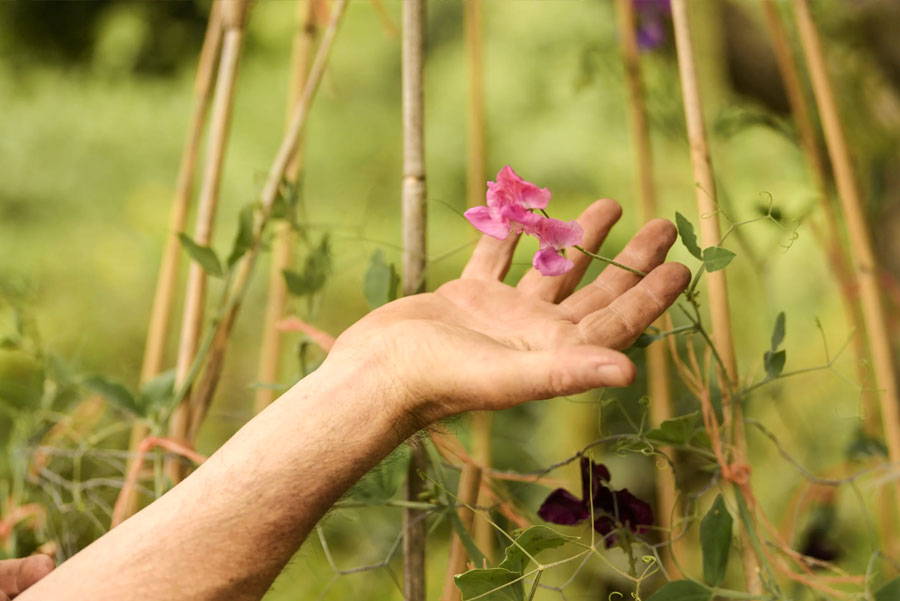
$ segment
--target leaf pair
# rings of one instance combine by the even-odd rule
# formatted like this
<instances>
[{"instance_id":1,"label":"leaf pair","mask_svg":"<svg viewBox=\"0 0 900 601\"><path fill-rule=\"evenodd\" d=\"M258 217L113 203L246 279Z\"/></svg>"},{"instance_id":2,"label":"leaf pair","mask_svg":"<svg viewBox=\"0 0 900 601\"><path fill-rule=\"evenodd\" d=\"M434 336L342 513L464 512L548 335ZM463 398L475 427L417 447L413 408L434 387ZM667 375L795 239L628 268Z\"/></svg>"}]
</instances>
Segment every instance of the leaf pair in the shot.
<instances>
[{"instance_id":1,"label":"leaf pair","mask_svg":"<svg viewBox=\"0 0 900 601\"><path fill-rule=\"evenodd\" d=\"M726 507L722 496L720 493L700 524L700 535L703 560L703 579L706 585L690 580L679 580L666 583L651 596L647 601L710 601L714 595L711 587L719 586L724 577L727 566L731 544L733 520Z\"/></svg>"},{"instance_id":2,"label":"leaf pair","mask_svg":"<svg viewBox=\"0 0 900 601\"><path fill-rule=\"evenodd\" d=\"M103 397L121 409L135 416L149 420L161 412L165 413L171 407L174 396L174 384L175 374L174 370L169 370L160 374L143 385L138 395L133 395L126 387L119 383L99 375L89 377L82 382L84 386Z\"/></svg>"},{"instance_id":3,"label":"leaf pair","mask_svg":"<svg viewBox=\"0 0 900 601\"><path fill-rule=\"evenodd\" d=\"M298 297L311 296L323 288L332 270L332 258L329 234L324 234L318 245L312 249L305 259L302 271L283 270L283 274L287 286L290 293Z\"/></svg>"},{"instance_id":4,"label":"leaf pair","mask_svg":"<svg viewBox=\"0 0 900 601\"><path fill-rule=\"evenodd\" d=\"M659 428L650 429L645 436L652 441L664 444L687 446L692 444L708 448L710 444L709 438L703 426L699 411L690 413L667 420L661 423Z\"/></svg>"},{"instance_id":5,"label":"leaf pair","mask_svg":"<svg viewBox=\"0 0 900 601\"><path fill-rule=\"evenodd\" d=\"M733 259L736 255L731 250L716 246L710 246L703 249L700 248L693 225L680 213L676 211L676 225L683 244L694 257L703 262L704 269L708 272L714 272L725 268Z\"/></svg>"},{"instance_id":6,"label":"leaf pair","mask_svg":"<svg viewBox=\"0 0 900 601\"><path fill-rule=\"evenodd\" d=\"M215 250L209 246L199 244L183 232L178 232L178 237L182 246L192 259L200 265L208 275L221 278L254 246L254 205L247 205L239 212L238 227L232 247L226 262L222 262Z\"/></svg>"},{"instance_id":7,"label":"leaf pair","mask_svg":"<svg viewBox=\"0 0 900 601\"><path fill-rule=\"evenodd\" d=\"M524 578L525 570L531 560L542 551L561 546L574 539L560 534L545 526L533 526L523 531L505 550L503 561L496 568L474 569L455 576L455 583L462 593L463 601L476 598L485 601L524 601Z\"/></svg>"}]
</instances>

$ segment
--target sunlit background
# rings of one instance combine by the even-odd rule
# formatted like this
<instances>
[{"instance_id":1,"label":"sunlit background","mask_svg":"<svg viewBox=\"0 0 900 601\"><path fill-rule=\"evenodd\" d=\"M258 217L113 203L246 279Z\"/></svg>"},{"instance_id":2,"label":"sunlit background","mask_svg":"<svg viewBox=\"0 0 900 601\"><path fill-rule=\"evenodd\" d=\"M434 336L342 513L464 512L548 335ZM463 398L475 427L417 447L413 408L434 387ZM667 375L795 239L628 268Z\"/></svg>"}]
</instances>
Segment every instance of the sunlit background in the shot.
<instances>
[{"instance_id":1,"label":"sunlit background","mask_svg":"<svg viewBox=\"0 0 900 601\"><path fill-rule=\"evenodd\" d=\"M4 329L13 331L13 305L28 320L33 346L78 374L102 374L133 387L137 384L150 306L181 152L192 107L193 78L209 2L19 2L0 3L0 288ZM724 225L774 215L737 228L724 244L738 254L729 271L740 373L748 384L764 378L762 359L778 311L787 315L787 370L833 365L758 389L747 412L775 433L784 449L811 472L835 477L855 470L846 450L857 437L861 419L860 390L851 351L840 352L854 333L847 323L816 232L822 229L815 191L795 138L761 9L750 0L692 0L695 39ZM484 8L488 175L509 163L524 177L553 190L552 215L570 220L595 197L620 200L626 214L603 248L612 256L639 225L625 86L612 4L609 0L486 0ZM399 260L401 151L399 1L385 0L386 17L371 2L356 0L349 9L310 119L302 185L305 226L314 241L329 233L334 266L323 292L312 301L293 299L292 312L335 335L369 310L361 287L370 256L378 248L394 263ZM898 339L900 201L900 6L892 0L827 0L815 4L879 255L894 341ZM460 213L465 209L467 76L460 2L435 0L428 5L426 128L429 228L429 289L458 274L475 238ZM239 208L257 197L283 132L290 79L290 43L297 24L296 2L261 0L252 9L240 70L214 246L225 255L234 236ZM496 468L531 471L564 459L599 436L629 430L645 411L642 383L627 390L524 405L495 417ZM661 44L643 53L661 215L697 217L670 24ZM209 454L251 416L266 278L258 272L226 363L225 378L201 435L199 450ZM336 577L316 537L310 537L268 599L398 599L402 596L386 568ZM398 508L337 510L325 518L323 532L339 569L379 563L387 556L401 526ZM805 481L768 439L751 430L749 438L757 497L776 524L789 524L799 538L818 514L790 510ZM864 572L872 546L877 484L870 481L855 489L841 486L829 506L828 538L846 569ZM108 519L90 499L71 500L64 489L47 531L66 557L97 536ZM617 485L652 500L654 462L637 454L601 454ZM565 590L566 599L603 599L622 586L613 572L594 561ZM429 542L429 599L440 595L450 529L440 522ZM547 488L522 484L508 487L531 520ZM285 386L297 379L300 334L290 334L283 356ZM515 281L528 265L534 242L524 242L507 281ZM687 534L685 570L697 574L696 527ZM671 256L695 269L698 262L678 243ZM678 413L695 410L691 396L680 390L676 396ZM577 488L577 470L571 466L553 473ZM106 447L125 449L127 431L104 441ZM547 584L564 582L575 566L547 575ZM706 483L686 466L686 490ZM123 414L110 409L97 428L116 424ZM23 538L18 554L46 541ZM448 426L466 440L466 419ZM733 560L731 579L740 580L739 562ZM558 593L542 589L537 598L560 598ZM172 335L168 362L174 362L176 338ZM295 258L302 261L307 247L298 244ZM397 555L386 565L401 573ZM0 417L0 437L10 428Z\"/></svg>"}]
</instances>

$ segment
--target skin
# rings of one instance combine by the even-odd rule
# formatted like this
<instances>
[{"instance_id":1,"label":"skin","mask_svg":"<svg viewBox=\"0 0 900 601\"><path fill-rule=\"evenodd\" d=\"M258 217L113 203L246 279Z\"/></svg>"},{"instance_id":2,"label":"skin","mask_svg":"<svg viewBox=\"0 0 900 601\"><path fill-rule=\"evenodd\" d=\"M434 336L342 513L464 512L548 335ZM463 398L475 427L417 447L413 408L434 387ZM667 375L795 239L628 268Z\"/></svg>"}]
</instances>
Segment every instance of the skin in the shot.
<instances>
[{"instance_id":1,"label":"skin","mask_svg":"<svg viewBox=\"0 0 900 601\"><path fill-rule=\"evenodd\" d=\"M59 599L92 601L113 600L225 601L259 599L321 517L350 486L402 442L433 422L470 410L501 410L524 402L632 383L636 367L620 352L647 328L688 285L690 274L683 265L662 263L677 234L671 223L658 219L645 225L616 259L649 274L643 279L616 267L607 267L597 279L574 292L591 259L571 254L576 266L570 273L552 278L529 271L515 287L502 283L517 240L512 235L504 241L483 237L461 276L432 292L404 298L373 311L342 334L323 365L251 420L190 476L152 504L90 545L17 598L23 601ZM595 252L622 212L616 202L600 199L578 218L585 231L584 247Z\"/></svg>"}]
</instances>

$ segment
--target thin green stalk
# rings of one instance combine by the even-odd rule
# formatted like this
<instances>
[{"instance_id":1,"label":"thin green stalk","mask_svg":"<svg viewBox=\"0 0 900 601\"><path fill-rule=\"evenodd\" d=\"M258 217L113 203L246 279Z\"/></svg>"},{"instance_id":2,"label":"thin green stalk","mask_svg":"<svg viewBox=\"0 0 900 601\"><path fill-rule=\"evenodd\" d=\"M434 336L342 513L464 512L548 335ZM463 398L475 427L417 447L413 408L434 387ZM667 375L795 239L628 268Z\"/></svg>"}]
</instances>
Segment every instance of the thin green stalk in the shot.
<instances>
[{"instance_id":1,"label":"thin green stalk","mask_svg":"<svg viewBox=\"0 0 900 601\"><path fill-rule=\"evenodd\" d=\"M642 278L646 276L647 273L620 263L612 259L589 251L579 245L576 245L572 247L592 258L619 268L632 273Z\"/></svg>"}]
</instances>

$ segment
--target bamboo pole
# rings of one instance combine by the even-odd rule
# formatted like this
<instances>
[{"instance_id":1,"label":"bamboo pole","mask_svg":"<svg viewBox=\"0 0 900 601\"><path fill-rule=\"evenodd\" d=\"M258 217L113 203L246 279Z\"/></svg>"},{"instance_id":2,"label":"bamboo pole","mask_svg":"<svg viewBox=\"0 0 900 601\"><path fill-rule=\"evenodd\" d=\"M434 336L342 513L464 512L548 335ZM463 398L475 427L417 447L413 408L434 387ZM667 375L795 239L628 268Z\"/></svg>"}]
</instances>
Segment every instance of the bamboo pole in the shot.
<instances>
[{"instance_id":1,"label":"bamboo pole","mask_svg":"<svg viewBox=\"0 0 900 601\"><path fill-rule=\"evenodd\" d=\"M257 381L264 383L275 383L278 379L281 352L282 332L277 328L277 324L285 315L288 295L283 273L291 264L294 238L290 223L277 224L270 267L266 308L263 323L263 336L259 361ZM298 24L293 41L293 79L289 93L289 107L293 107L297 99L302 93L306 83L310 60L318 35L316 0L298 0ZM294 186L299 182L302 163L302 139L287 168L285 179ZM254 403L255 412L259 412L275 399L276 391L268 387L261 387L256 391Z\"/></svg>"},{"instance_id":2,"label":"bamboo pole","mask_svg":"<svg viewBox=\"0 0 900 601\"><path fill-rule=\"evenodd\" d=\"M864 414L865 431L870 435L876 435L878 431L878 408L868 368L869 361L866 332L858 301L858 289L846 250L841 238L838 216L832 203L824 159L821 154L814 125L802 89L801 80L782 18L774 0L763 0L763 8L772 39L776 60L787 94L794 122L797 128L801 148L806 158L807 165L817 190L826 231L822 242L840 292L847 321L854 330L853 343Z\"/></svg>"},{"instance_id":3,"label":"bamboo pole","mask_svg":"<svg viewBox=\"0 0 900 601\"><path fill-rule=\"evenodd\" d=\"M849 237L851 255L859 288L861 308L868 335L875 376L882 423L890 460L894 465L900 465L900 401L889 333L878 282L879 268L875 255L852 163L819 36L806 0L793 0L793 7L815 99L818 108L839 197L841 201ZM885 532L886 540L896 545L892 532ZM900 499L900 479L895 484L895 496Z\"/></svg>"},{"instance_id":4,"label":"bamboo pole","mask_svg":"<svg viewBox=\"0 0 900 601\"><path fill-rule=\"evenodd\" d=\"M198 244L206 246L211 243L219 195L219 189L233 106L235 84L243 39L248 0L229 0L220 4L223 32L222 51L213 102L206 159L193 238ZM190 263L176 369L175 384L176 390L184 383L196 354L203 322L206 296L207 274L197 262ZM181 443L187 442L190 423L189 407L183 402L173 413L170 423L170 437ZM178 482L183 475L182 465L175 461L168 461L165 469L173 482Z\"/></svg>"},{"instance_id":5,"label":"bamboo pole","mask_svg":"<svg viewBox=\"0 0 900 601\"><path fill-rule=\"evenodd\" d=\"M211 334L207 354L197 358L191 369L199 368L199 363L206 363L203 375L190 399L190 424L188 435L191 440L195 437L208 409L220 378L229 339L251 279L262 243L263 235L274 205L281 192L285 175L299 146L313 101L320 86L337 32L348 4L348 0L336 0L331 8L329 21L321 40L307 78L306 86L294 106L291 120L287 127L280 146L269 172L261 194L260 202L261 208L254 223L253 244L236 267L226 303L221 309Z\"/></svg>"},{"instance_id":6,"label":"bamboo pole","mask_svg":"<svg viewBox=\"0 0 900 601\"><path fill-rule=\"evenodd\" d=\"M715 183L707 140L694 58L687 4L687 0L672 0L672 11L678 64L694 179L696 197L700 219L700 238L702 246L717 246L721 237ZM723 392L723 411L727 418L731 418L734 435L735 461L743 464L746 454L740 400L732 403L730 391L738 382L725 270L719 270L708 274L707 291L712 328L711 337L723 364L724 373L720 373L721 388ZM742 555L747 591L756 594L762 591L757 560L750 544L744 546Z\"/></svg>"},{"instance_id":7,"label":"bamboo pole","mask_svg":"<svg viewBox=\"0 0 900 601\"><path fill-rule=\"evenodd\" d=\"M402 75L403 153L402 205L403 229L403 294L408 295L420 293L425 287L426 249L426 191L424 137L424 68L426 12L425 0L405 0L402 4ZM404 542L404 569L403 588L405 601L424 601L426 593L425 565L426 529L425 514L420 510L407 508L403 514ZM422 441L413 440L405 490L407 500L416 501L425 487L421 473L428 465Z\"/></svg>"},{"instance_id":8,"label":"bamboo pole","mask_svg":"<svg viewBox=\"0 0 900 601\"><path fill-rule=\"evenodd\" d=\"M169 229L159 269L149 324L140 378L141 384L146 383L161 372L173 307L181 253L178 236L185 228L193 187L196 165L209 108L216 71L215 67L219 59L223 32L220 17L220 1L215 1L211 6L206 33L199 57L194 86L194 109L188 130L180 164L170 215ZM146 424L138 422L132 428L129 449L133 452L148 433ZM122 500L122 510L126 518L137 509L137 494L133 491Z\"/></svg>"},{"instance_id":9,"label":"bamboo pole","mask_svg":"<svg viewBox=\"0 0 900 601\"><path fill-rule=\"evenodd\" d=\"M466 463L462 468L458 487L457 500L458 505L457 514L462 527L468 531L472 529L475 514L468 506L476 503L479 493L482 476L482 470L476 465ZM448 566L441 601L461 601L461 592L455 583L454 576L465 571L468 557L464 544L458 534L454 533L451 540L448 562Z\"/></svg>"},{"instance_id":10,"label":"bamboo pole","mask_svg":"<svg viewBox=\"0 0 900 601\"><path fill-rule=\"evenodd\" d=\"M641 75L640 55L636 32L636 22L632 0L616 0L618 31L629 97L629 114L634 150L635 165L638 182L641 218L645 223L658 215L657 195L653 177L653 157L644 90ZM673 416L670 377L665 344L657 343L647 347L646 354L648 391L650 398L650 415L652 423L657 426ZM674 472L669 465L656 470L657 523L671 538L672 522L676 507L676 485ZM673 560L674 548L668 547L661 553L664 565L671 578L681 574ZM665 315L655 324L663 330L671 330L671 320ZM675 456L672 447L665 447L660 450L668 456Z\"/></svg>"},{"instance_id":11,"label":"bamboo pole","mask_svg":"<svg viewBox=\"0 0 900 601\"><path fill-rule=\"evenodd\" d=\"M486 175L486 130L483 49L483 0L463 0L464 38L469 78L467 126L467 205L471 207L484 203ZM492 460L492 412L474 412L471 416L473 455L477 463L486 468L490 467ZM493 557L494 545L494 530L489 521L481 516L475 516L473 531L475 543L489 560ZM490 489L490 478L485 474L481 475L485 489ZM479 495L477 505L486 505L484 495Z\"/></svg>"}]
</instances>

